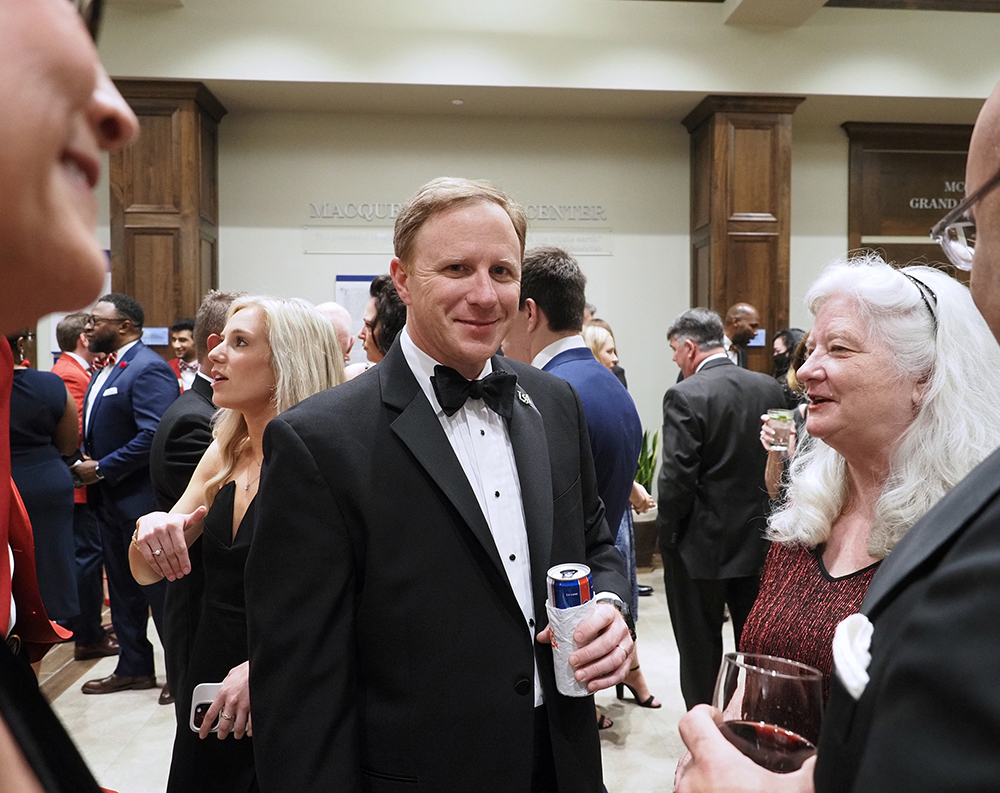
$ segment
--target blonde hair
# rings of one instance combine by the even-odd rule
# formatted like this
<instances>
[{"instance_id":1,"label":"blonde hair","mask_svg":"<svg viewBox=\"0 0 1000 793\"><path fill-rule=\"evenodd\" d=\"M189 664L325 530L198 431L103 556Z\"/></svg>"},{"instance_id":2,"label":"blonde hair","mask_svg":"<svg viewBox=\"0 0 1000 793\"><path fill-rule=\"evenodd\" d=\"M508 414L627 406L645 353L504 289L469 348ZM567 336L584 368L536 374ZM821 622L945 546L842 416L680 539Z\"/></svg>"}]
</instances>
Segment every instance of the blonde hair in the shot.
<instances>
[{"instance_id":1,"label":"blonde hair","mask_svg":"<svg viewBox=\"0 0 1000 793\"><path fill-rule=\"evenodd\" d=\"M270 364L275 383L270 402L276 415L312 395L345 381L343 355L332 324L309 303L299 299L286 299L257 295L237 298L231 305L227 321L242 309L259 308L264 317L264 329L270 349ZM213 434L222 456L222 465L218 473L206 482L205 503L211 503L221 486L231 478L248 442L248 428L243 414L238 410L222 408L215 414Z\"/></svg>"},{"instance_id":2,"label":"blonde hair","mask_svg":"<svg viewBox=\"0 0 1000 793\"><path fill-rule=\"evenodd\" d=\"M881 340L892 353L890 368L885 371L885 388L893 388L906 378L923 382L922 402L913 421L897 440L891 452L888 477L877 503L867 545L870 556L883 559L914 523L1000 444L1000 403L995 399L1000 386L1000 350L966 287L946 274L928 267L912 266L897 270L873 254L831 264L807 292L806 302L814 317L826 301L837 296L849 298L872 338ZM825 541L849 498L846 460L820 439L810 438L798 449L791 467L786 497L769 519L768 538L784 543L813 547Z\"/></svg>"},{"instance_id":3,"label":"blonde hair","mask_svg":"<svg viewBox=\"0 0 1000 793\"><path fill-rule=\"evenodd\" d=\"M585 342L592 352L594 356L599 362L601 361L600 354L608 340L613 340L612 334L602 326L590 324L585 324L582 331L582 336Z\"/></svg>"}]
</instances>

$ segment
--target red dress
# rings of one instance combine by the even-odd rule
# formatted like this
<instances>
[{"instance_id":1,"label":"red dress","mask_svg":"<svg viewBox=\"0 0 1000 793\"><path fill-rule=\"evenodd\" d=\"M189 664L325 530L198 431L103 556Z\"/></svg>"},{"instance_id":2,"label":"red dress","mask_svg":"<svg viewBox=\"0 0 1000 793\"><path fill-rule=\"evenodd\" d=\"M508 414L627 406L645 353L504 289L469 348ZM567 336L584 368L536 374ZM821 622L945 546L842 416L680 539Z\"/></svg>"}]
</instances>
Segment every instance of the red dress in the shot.
<instances>
[{"instance_id":1,"label":"red dress","mask_svg":"<svg viewBox=\"0 0 1000 793\"><path fill-rule=\"evenodd\" d=\"M848 616L859 611L864 596L879 563L839 578L832 578L823 565L820 548L814 549L772 543L765 564L759 593L742 632L740 651L771 655L801 662L819 669L824 674L824 701L829 695L829 683L832 670L832 641L837 624Z\"/></svg>"}]
</instances>

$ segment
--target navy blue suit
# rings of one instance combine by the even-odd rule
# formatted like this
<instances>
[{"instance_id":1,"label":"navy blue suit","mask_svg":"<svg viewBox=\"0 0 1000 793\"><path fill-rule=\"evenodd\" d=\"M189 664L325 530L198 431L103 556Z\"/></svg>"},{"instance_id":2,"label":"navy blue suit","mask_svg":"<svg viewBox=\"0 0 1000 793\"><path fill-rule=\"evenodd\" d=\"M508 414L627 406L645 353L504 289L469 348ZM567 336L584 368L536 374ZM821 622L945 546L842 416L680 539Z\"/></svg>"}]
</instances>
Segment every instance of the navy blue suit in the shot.
<instances>
[{"instance_id":1,"label":"navy blue suit","mask_svg":"<svg viewBox=\"0 0 1000 793\"><path fill-rule=\"evenodd\" d=\"M569 382L580 397L587 426L597 479L598 493L605 506L606 518L613 535L617 532L628 503L638 463L642 431L640 420L632 398L615 375L596 359L590 349L585 347L566 350L556 355L542 369Z\"/></svg>"},{"instance_id":2,"label":"navy blue suit","mask_svg":"<svg viewBox=\"0 0 1000 793\"><path fill-rule=\"evenodd\" d=\"M154 674L152 646L146 638L147 614L151 606L160 634L165 581L143 588L131 576L127 557L129 544L138 517L158 509L149 473L149 455L154 433L162 415L179 394L177 380L167 363L139 341L125 353L95 395L85 432L84 444L87 455L98 462L103 480L90 488L100 527L114 624L120 647L117 674L123 676L146 676ZM94 376L87 391L88 402L98 378Z\"/></svg>"}]
</instances>

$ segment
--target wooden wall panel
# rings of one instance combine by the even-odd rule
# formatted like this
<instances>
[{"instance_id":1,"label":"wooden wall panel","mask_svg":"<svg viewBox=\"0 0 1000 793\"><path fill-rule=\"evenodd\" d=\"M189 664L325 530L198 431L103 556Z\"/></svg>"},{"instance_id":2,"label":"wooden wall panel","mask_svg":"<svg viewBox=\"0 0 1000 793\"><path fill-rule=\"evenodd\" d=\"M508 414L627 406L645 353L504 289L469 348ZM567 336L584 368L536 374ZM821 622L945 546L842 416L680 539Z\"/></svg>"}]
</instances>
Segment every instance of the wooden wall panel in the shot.
<instances>
[{"instance_id":1,"label":"wooden wall panel","mask_svg":"<svg viewBox=\"0 0 1000 793\"><path fill-rule=\"evenodd\" d=\"M789 308L791 139L791 115L802 99L794 97L709 96L683 120L691 135L692 245L692 305L708 306L722 315L735 302L749 302L759 310L768 345L747 350L751 369L771 373L770 341L776 331L787 327ZM708 225L699 225L707 206Z\"/></svg>"},{"instance_id":2,"label":"wooden wall panel","mask_svg":"<svg viewBox=\"0 0 1000 793\"><path fill-rule=\"evenodd\" d=\"M730 218L737 219L746 216L766 215L773 218L775 214L775 196L772 188L773 130L750 125L742 126L737 118L730 123L732 141L729 154Z\"/></svg>"},{"instance_id":3,"label":"wooden wall panel","mask_svg":"<svg viewBox=\"0 0 1000 793\"><path fill-rule=\"evenodd\" d=\"M125 182L123 191L124 211L150 213L160 212L175 213L181 211L181 148L180 115L174 108L142 108L139 115L140 134L136 142L122 154L133 177Z\"/></svg>"},{"instance_id":4,"label":"wooden wall panel","mask_svg":"<svg viewBox=\"0 0 1000 793\"><path fill-rule=\"evenodd\" d=\"M139 118L141 133L136 145L110 157L112 289L132 295L144 306L147 327L169 326L178 318L194 316L205 292L218 286L217 245L218 225L218 123L227 111L201 83L191 82L118 80L117 86ZM168 346L157 349L168 358L174 357Z\"/></svg>"},{"instance_id":5,"label":"wooden wall panel","mask_svg":"<svg viewBox=\"0 0 1000 793\"><path fill-rule=\"evenodd\" d=\"M849 209L849 248L853 251L873 250L898 266L914 262L937 266L967 282L968 276L952 267L937 244L929 236L929 229L964 198L965 163L972 127L964 125L872 124L847 122L843 126L850 139Z\"/></svg>"}]
</instances>

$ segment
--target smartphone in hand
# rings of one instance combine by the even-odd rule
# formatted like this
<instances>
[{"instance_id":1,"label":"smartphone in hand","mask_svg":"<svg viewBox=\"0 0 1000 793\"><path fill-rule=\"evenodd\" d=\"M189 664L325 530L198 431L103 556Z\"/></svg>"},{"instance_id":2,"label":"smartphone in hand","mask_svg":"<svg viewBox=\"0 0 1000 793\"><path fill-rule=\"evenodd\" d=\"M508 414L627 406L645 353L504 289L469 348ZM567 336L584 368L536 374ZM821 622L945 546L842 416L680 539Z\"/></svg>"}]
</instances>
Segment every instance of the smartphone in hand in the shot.
<instances>
[{"instance_id":1,"label":"smartphone in hand","mask_svg":"<svg viewBox=\"0 0 1000 793\"><path fill-rule=\"evenodd\" d=\"M196 686L192 694L189 724L192 731L199 732L206 715L222 686L221 683L203 683ZM218 728L219 717L217 716L209 732L217 732Z\"/></svg>"}]
</instances>

